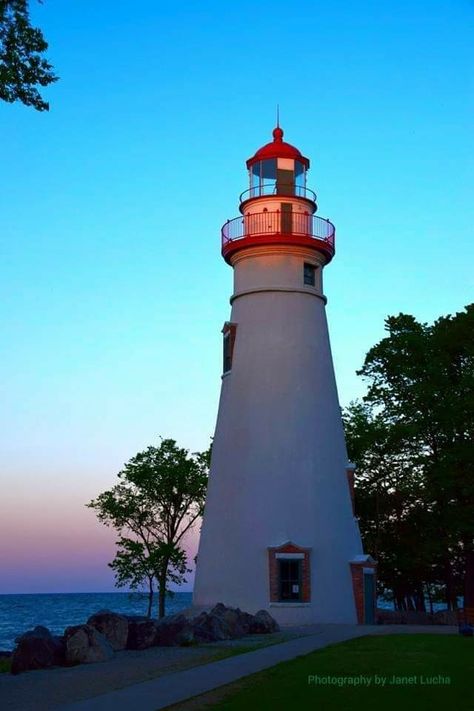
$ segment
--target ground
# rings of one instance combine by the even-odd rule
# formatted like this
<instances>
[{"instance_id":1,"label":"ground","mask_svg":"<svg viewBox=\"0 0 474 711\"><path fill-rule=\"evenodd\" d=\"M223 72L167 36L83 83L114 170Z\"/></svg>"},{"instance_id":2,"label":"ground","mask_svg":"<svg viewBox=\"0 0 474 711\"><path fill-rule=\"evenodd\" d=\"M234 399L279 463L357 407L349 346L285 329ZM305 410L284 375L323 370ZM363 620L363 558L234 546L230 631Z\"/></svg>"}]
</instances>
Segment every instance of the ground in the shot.
<instances>
[{"instance_id":1,"label":"ground","mask_svg":"<svg viewBox=\"0 0 474 711\"><path fill-rule=\"evenodd\" d=\"M260 711L286 711L290 709L323 709L327 711L350 711L378 709L404 711L415 709L419 711L453 708L457 711L472 710L474 706L473 680L474 668L474 640L456 635L403 634L397 635L364 637L333 645L275 667L186 702L169 707L169 711L197 711L214 708L224 711L256 709Z\"/></svg>"},{"instance_id":2,"label":"ground","mask_svg":"<svg viewBox=\"0 0 474 711\"><path fill-rule=\"evenodd\" d=\"M48 711L56 706L88 698L195 666L204 664L237 654L244 653L269 644L276 644L299 635L282 632L270 635L254 635L244 638L223 643L215 643L185 647L153 647L149 649L138 651L129 650L115 653L114 657L107 662L26 672L16 676L6 673L0 675L0 709L6 708L10 711ZM8 672L11 660L0 660L2 664L0 671Z\"/></svg>"}]
</instances>

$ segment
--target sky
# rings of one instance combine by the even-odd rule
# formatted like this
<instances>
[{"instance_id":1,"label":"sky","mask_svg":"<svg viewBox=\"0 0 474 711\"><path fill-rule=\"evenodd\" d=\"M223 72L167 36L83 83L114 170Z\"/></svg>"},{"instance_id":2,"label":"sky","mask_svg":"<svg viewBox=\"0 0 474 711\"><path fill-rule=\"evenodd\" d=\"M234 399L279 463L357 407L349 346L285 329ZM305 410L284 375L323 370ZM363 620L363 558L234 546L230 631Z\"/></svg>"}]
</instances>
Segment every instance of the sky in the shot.
<instances>
[{"instance_id":1,"label":"sky","mask_svg":"<svg viewBox=\"0 0 474 711\"><path fill-rule=\"evenodd\" d=\"M319 214L336 224L337 255L325 273L328 318L341 405L363 395L365 385L356 374L368 349L384 336L384 318L405 311L428 323L473 301L474 63L472 48L474 5L473 0L323 1L155 2L46 0L32 7L33 22L41 27L49 44L48 56L61 80L44 91L51 112L39 113L20 104L1 103L0 284L0 593L113 591L113 575L106 565L114 556L114 533L98 523L85 503L113 484L125 461L163 436L192 451L206 450L214 430L221 379L221 327L228 316L233 274L220 255L220 227L238 214L238 196L247 186L245 160L271 138L277 102L286 139L312 160L307 184L318 193ZM187 545L192 556L196 547L196 532Z\"/></svg>"}]
</instances>

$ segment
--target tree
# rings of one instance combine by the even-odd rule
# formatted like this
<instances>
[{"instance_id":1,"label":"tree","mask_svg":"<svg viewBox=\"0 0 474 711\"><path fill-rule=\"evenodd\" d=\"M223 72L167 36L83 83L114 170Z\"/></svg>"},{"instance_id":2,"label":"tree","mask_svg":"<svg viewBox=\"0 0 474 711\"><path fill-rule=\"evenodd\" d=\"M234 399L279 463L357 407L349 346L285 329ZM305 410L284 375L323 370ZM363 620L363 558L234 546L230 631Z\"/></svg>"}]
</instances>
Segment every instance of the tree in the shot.
<instances>
[{"instance_id":1,"label":"tree","mask_svg":"<svg viewBox=\"0 0 474 711\"><path fill-rule=\"evenodd\" d=\"M431 559L430 542L433 531L432 521L424 508L420 493L422 485L422 470L414 465L410 447L409 430L402 425L395 426L387 423L365 403L351 403L344 413L346 436L350 458L357 464L356 489L356 511L365 546L378 561L378 577L380 593L391 591L397 609L424 609L424 598L423 587Z\"/></svg>"},{"instance_id":2,"label":"tree","mask_svg":"<svg viewBox=\"0 0 474 711\"><path fill-rule=\"evenodd\" d=\"M28 106L32 106L39 111L49 110L49 103L44 101L36 86L44 87L56 81L58 77L54 74L52 65L42 56L49 46L40 29L31 26L29 17L28 0L0 0L0 98L5 101L11 103L17 100Z\"/></svg>"},{"instance_id":3,"label":"tree","mask_svg":"<svg viewBox=\"0 0 474 711\"><path fill-rule=\"evenodd\" d=\"M459 314L440 318L431 325L419 323L413 316L402 314L386 319L387 337L371 348L359 373L370 382L363 404L355 403L344 413L349 453L359 467L358 499L360 508L361 528L379 556L382 583L392 589L401 606L424 597L423 592L437 585L443 585L447 607L456 607L456 596L461 593L465 557L474 550L474 305L469 305Z\"/></svg>"},{"instance_id":4,"label":"tree","mask_svg":"<svg viewBox=\"0 0 474 711\"><path fill-rule=\"evenodd\" d=\"M134 456L118 475L120 482L86 505L95 510L100 521L116 529L119 534L117 554L110 567L114 570L118 587L128 586L132 589L137 589L147 584L149 599L148 612L150 616L155 587L159 590L159 618L165 616L165 597L170 583L180 584L188 571L186 554L182 546L184 537L203 512L207 482L210 451L189 455L188 450L179 448L173 439L163 439L159 447L152 446Z\"/></svg>"}]
</instances>

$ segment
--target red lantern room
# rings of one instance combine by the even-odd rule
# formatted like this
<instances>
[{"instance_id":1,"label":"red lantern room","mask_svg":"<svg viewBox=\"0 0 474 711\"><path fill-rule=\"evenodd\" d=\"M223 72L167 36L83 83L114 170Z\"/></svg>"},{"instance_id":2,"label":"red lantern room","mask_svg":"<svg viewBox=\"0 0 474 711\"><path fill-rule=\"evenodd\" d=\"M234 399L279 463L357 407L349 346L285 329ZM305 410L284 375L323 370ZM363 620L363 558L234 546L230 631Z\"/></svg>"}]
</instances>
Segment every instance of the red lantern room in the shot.
<instances>
[{"instance_id":1,"label":"red lantern room","mask_svg":"<svg viewBox=\"0 0 474 711\"><path fill-rule=\"evenodd\" d=\"M317 197L313 192L306 190L306 172L309 168L309 160L301 155L300 151L293 146L283 141L283 131L280 127L276 127L273 132L274 140L258 150L253 157L246 161L249 172L250 188L241 195L241 201L265 195L296 195L300 197L306 197L315 202Z\"/></svg>"},{"instance_id":2,"label":"red lantern room","mask_svg":"<svg viewBox=\"0 0 474 711\"><path fill-rule=\"evenodd\" d=\"M334 255L334 242L335 228L329 221L315 215L317 209L316 194L306 187L307 172L310 165L309 159L303 156L297 148L283 140L284 131L278 125L273 131L273 141L263 146L246 163L249 173L249 188L240 195L240 209L242 216L229 221L222 227L222 253L226 261L231 264L233 255L246 247L278 243L289 243L301 246L309 246L322 254L327 264Z\"/></svg>"}]
</instances>

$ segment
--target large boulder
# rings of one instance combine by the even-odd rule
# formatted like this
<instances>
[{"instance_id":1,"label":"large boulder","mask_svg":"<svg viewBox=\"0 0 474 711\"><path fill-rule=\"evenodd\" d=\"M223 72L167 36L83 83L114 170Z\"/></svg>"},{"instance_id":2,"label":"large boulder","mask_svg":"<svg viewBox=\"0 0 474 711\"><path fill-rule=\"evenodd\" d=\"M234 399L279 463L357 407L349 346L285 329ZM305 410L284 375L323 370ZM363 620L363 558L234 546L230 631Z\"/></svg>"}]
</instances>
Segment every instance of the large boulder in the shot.
<instances>
[{"instance_id":1,"label":"large boulder","mask_svg":"<svg viewBox=\"0 0 474 711\"><path fill-rule=\"evenodd\" d=\"M155 623L156 635L155 640L155 644L159 646L186 646L190 644L194 641L194 635L192 623L188 618L181 614L176 614L162 619Z\"/></svg>"},{"instance_id":2,"label":"large boulder","mask_svg":"<svg viewBox=\"0 0 474 711\"><path fill-rule=\"evenodd\" d=\"M210 642L227 640L231 638L225 623L220 615L217 615L211 612L202 612L192 620L192 626L194 639L198 642Z\"/></svg>"},{"instance_id":3,"label":"large boulder","mask_svg":"<svg viewBox=\"0 0 474 711\"><path fill-rule=\"evenodd\" d=\"M17 646L13 652L12 659L11 674L17 674L29 670L46 668L57 665L63 664L65 660L65 646L63 638L52 635L46 627L38 626L33 629L20 636L17 640Z\"/></svg>"},{"instance_id":4,"label":"large boulder","mask_svg":"<svg viewBox=\"0 0 474 711\"><path fill-rule=\"evenodd\" d=\"M127 649L139 650L148 648L156 645L157 633L157 622L147 617L132 616L128 616L128 628Z\"/></svg>"},{"instance_id":5,"label":"large boulder","mask_svg":"<svg viewBox=\"0 0 474 711\"><path fill-rule=\"evenodd\" d=\"M154 623L146 618L129 618L129 637L128 648L145 648L141 646L136 646L136 642L132 640L134 634L142 633L141 626L147 634L146 622L150 627L149 635L150 641L145 646L157 645L162 646L188 645L194 642L203 643L224 641L243 637L248 634L260 634L276 632L279 628L275 620L264 610L259 611L255 616L236 608L228 607L221 603L217 603L212 609L208 608L200 612L195 609L191 608L179 614L166 617ZM132 630L132 624L136 625L136 632ZM155 630L154 642L153 635L153 623Z\"/></svg>"},{"instance_id":6,"label":"large boulder","mask_svg":"<svg viewBox=\"0 0 474 711\"><path fill-rule=\"evenodd\" d=\"M114 653L113 649L106 637L89 624L67 627L64 636L66 648L66 663L71 664L90 663L106 661L112 658Z\"/></svg>"},{"instance_id":7,"label":"large boulder","mask_svg":"<svg viewBox=\"0 0 474 711\"><path fill-rule=\"evenodd\" d=\"M222 628L228 639L240 638L249 633L253 620L253 616L248 613L242 611L238 608L227 607L220 602L210 611L209 615L218 617L220 621Z\"/></svg>"},{"instance_id":8,"label":"large boulder","mask_svg":"<svg viewBox=\"0 0 474 711\"><path fill-rule=\"evenodd\" d=\"M249 631L252 634L268 634L278 632L280 628L276 621L267 611L262 609L252 616Z\"/></svg>"},{"instance_id":9,"label":"large boulder","mask_svg":"<svg viewBox=\"0 0 474 711\"><path fill-rule=\"evenodd\" d=\"M106 610L100 610L88 619L87 624L93 627L99 632L105 636L112 648L116 651L125 649L127 644L128 630L128 621L126 616Z\"/></svg>"}]
</instances>

